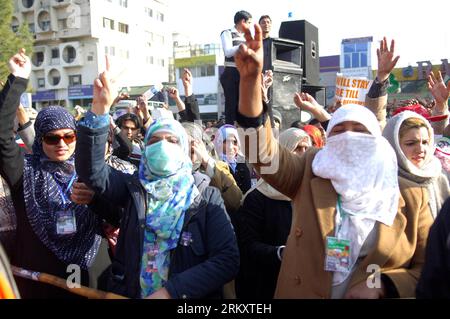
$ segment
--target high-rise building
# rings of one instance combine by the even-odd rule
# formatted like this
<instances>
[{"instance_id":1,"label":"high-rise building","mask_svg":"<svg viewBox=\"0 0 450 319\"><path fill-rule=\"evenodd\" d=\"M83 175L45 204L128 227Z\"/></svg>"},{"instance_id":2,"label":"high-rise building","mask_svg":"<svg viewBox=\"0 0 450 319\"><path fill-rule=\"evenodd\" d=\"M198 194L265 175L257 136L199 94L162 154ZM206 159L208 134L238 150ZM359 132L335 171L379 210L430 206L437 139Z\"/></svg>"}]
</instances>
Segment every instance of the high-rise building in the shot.
<instances>
[{"instance_id":1,"label":"high-rise building","mask_svg":"<svg viewBox=\"0 0 450 319\"><path fill-rule=\"evenodd\" d=\"M31 84L33 88L33 105L38 108L52 104L57 104L72 107L76 105L89 106L92 101L93 82L96 77L105 67L105 54L110 56L112 64L112 75L117 78L117 87L128 87L157 84L168 81L168 71L169 59L172 55L172 45L171 32L167 22L168 7L167 0L150 0L142 1L120 0L15 0L15 7L12 24L13 31L21 24L26 22L35 36L35 43L32 64Z\"/></svg>"}]
</instances>

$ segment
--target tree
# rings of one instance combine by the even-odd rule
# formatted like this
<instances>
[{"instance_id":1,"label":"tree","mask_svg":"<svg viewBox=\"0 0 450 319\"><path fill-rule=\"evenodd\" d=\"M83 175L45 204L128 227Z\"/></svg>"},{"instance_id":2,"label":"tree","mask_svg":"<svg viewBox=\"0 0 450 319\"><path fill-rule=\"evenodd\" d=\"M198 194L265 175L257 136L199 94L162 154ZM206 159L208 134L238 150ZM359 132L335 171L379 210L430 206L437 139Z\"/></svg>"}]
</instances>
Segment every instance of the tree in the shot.
<instances>
[{"instance_id":1,"label":"tree","mask_svg":"<svg viewBox=\"0 0 450 319\"><path fill-rule=\"evenodd\" d=\"M34 38L28 28L28 25L25 23L20 26L16 32L13 31L11 26L14 7L14 0L0 0L0 81L4 82L9 74L7 63L8 59L16 53L22 47L26 49L27 55L31 56L34 42Z\"/></svg>"}]
</instances>

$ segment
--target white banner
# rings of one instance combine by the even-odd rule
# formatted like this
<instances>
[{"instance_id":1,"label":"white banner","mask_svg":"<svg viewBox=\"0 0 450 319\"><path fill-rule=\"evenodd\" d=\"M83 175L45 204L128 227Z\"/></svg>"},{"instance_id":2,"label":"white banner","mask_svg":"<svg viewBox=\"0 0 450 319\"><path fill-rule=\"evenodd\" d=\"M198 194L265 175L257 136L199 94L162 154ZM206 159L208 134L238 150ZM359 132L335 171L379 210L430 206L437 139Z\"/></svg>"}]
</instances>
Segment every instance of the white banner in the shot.
<instances>
[{"instance_id":1,"label":"white banner","mask_svg":"<svg viewBox=\"0 0 450 319\"><path fill-rule=\"evenodd\" d=\"M344 76L340 73L338 73L336 79L336 86L335 97L336 101L341 101L342 105L349 104L356 104L365 105L365 97L368 92L373 81L363 77L348 77Z\"/></svg>"}]
</instances>

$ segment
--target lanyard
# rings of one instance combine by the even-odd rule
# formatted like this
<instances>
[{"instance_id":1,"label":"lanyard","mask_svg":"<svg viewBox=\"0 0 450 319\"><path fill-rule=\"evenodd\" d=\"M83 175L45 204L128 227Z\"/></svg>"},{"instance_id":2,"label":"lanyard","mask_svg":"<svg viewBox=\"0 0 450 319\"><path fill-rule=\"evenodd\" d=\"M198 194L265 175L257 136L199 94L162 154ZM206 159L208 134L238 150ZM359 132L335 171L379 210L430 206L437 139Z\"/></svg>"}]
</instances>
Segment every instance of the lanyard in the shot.
<instances>
[{"instance_id":1,"label":"lanyard","mask_svg":"<svg viewBox=\"0 0 450 319\"><path fill-rule=\"evenodd\" d=\"M337 229L336 236L337 237L341 229L344 222L344 219L349 215L342 209L341 202L341 198L339 194L338 193L337 202L337 211L340 217L340 222Z\"/></svg>"},{"instance_id":2,"label":"lanyard","mask_svg":"<svg viewBox=\"0 0 450 319\"><path fill-rule=\"evenodd\" d=\"M64 207L66 207L67 203L67 202L71 201L67 198L67 194L70 189L72 186L74 182L76 177L76 173L74 173L70 180L68 185L65 191L63 192L59 184L57 182L56 184L58 188L58 191L61 197Z\"/></svg>"}]
</instances>

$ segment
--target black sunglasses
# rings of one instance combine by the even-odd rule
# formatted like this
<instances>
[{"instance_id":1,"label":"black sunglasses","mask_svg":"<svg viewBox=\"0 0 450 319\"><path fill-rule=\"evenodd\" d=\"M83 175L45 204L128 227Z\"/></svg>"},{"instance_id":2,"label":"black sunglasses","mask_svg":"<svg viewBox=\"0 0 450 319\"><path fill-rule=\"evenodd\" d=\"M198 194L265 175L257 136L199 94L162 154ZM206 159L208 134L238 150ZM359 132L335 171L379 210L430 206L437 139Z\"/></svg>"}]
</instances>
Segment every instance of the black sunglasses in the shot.
<instances>
[{"instance_id":1,"label":"black sunglasses","mask_svg":"<svg viewBox=\"0 0 450 319\"><path fill-rule=\"evenodd\" d=\"M72 143L76 140L76 134L74 133L68 133L64 135L60 135L48 134L43 136L43 140L46 144L51 145L58 145L61 139L64 140L65 144L68 145Z\"/></svg>"}]
</instances>

